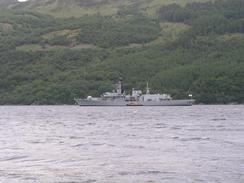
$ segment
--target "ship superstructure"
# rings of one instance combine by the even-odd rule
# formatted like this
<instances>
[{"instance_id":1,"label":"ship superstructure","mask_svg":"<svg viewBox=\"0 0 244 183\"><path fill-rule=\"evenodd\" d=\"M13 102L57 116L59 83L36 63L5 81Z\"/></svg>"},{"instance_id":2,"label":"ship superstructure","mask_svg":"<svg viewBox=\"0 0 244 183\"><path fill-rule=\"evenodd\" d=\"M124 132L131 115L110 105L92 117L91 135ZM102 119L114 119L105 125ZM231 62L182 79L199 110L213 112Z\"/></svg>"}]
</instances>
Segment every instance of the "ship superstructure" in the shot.
<instances>
[{"instance_id":1,"label":"ship superstructure","mask_svg":"<svg viewBox=\"0 0 244 183\"><path fill-rule=\"evenodd\" d=\"M191 106L194 102L196 100L191 99L175 100L168 94L151 94L147 83L146 93L145 94L140 90L138 90L132 89L132 94L130 95L125 95L122 88L122 84L121 79L116 86L116 91L110 92L106 92L101 95L101 97L95 98L91 96L89 96L85 99L75 99L76 103L81 106Z\"/></svg>"},{"instance_id":2,"label":"ship superstructure","mask_svg":"<svg viewBox=\"0 0 244 183\"><path fill-rule=\"evenodd\" d=\"M108 92L103 93L100 97L96 98L89 96L85 99L75 99L76 103L81 106L126 106L127 102L128 103L125 99L125 95L123 92L122 88L122 84L121 79L116 85L116 91Z\"/></svg>"},{"instance_id":3,"label":"ship superstructure","mask_svg":"<svg viewBox=\"0 0 244 183\"><path fill-rule=\"evenodd\" d=\"M132 99L129 105L133 105L133 102L135 105L150 106L189 106L193 104L195 100L191 99L177 100L172 99L171 95L167 94L151 94L150 91L150 87L149 89L148 84L147 82L146 94L143 94L141 90L132 90Z\"/></svg>"}]
</instances>

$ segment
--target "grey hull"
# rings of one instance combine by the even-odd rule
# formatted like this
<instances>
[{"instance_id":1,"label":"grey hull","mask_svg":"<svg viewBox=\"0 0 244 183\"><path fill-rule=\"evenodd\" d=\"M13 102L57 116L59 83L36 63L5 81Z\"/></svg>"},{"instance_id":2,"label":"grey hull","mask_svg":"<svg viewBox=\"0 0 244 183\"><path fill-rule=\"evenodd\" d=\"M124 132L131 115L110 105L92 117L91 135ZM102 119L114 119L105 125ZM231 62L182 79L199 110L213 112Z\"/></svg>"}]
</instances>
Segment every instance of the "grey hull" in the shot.
<instances>
[{"instance_id":1,"label":"grey hull","mask_svg":"<svg viewBox=\"0 0 244 183\"><path fill-rule=\"evenodd\" d=\"M113 100L115 101L107 100L91 100L81 99L77 99L75 100L78 105L83 106L125 106L129 103L123 100Z\"/></svg>"},{"instance_id":2,"label":"grey hull","mask_svg":"<svg viewBox=\"0 0 244 183\"><path fill-rule=\"evenodd\" d=\"M81 106L126 106L131 103L129 101L119 100L93 100L79 99L75 99L76 103ZM194 101L195 100L165 100L163 101L139 101L140 104L142 104L142 106L189 106L193 105Z\"/></svg>"},{"instance_id":3,"label":"grey hull","mask_svg":"<svg viewBox=\"0 0 244 183\"><path fill-rule=\"evenodd\" d=\"M146 101L140 103L144 106L192 106L194 102L194 100L165 100L161 101Z\"/></svg>"}]
</instances>

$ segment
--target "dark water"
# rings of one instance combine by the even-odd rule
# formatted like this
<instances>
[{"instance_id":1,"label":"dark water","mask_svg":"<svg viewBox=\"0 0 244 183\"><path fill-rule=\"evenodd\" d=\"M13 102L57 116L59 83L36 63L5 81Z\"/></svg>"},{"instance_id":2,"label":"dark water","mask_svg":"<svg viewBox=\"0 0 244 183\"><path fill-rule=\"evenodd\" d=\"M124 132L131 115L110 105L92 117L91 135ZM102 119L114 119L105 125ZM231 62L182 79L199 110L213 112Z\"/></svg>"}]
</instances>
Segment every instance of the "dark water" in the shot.
<instances>
[{"instance_id":1,"label":"dark water","mask_svg":"<svg viewBox=\"0 0 244 183\"><path fill-rule=\"evenodd\" d=\"M17 106L0 106L0 182L14 183L18 182L70 182L93 183L191 183L199 182L216 183L244 183L244 105L240 106L204 106L182 107L89 107L67 106Z\"/></svg>"}]
</instances>

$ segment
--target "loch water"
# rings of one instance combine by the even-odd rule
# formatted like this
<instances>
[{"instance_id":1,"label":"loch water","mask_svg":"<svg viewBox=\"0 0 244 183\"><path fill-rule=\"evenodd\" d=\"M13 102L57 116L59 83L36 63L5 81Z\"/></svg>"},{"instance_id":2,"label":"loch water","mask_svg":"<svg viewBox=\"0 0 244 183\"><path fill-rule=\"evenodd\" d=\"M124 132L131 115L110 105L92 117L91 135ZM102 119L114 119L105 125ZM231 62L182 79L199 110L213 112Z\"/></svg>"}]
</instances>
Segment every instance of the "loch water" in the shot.
<instances>
[{"instance_id":1,"label":"loch water","mask_svg":"<svg viewBox=\"0 0 244 183\"><path fill-rule=\"evenodd\" d=\"M196 105L191 107L90 107L68 106L0 106L0 183L47 183L71 182L78 183L198 183L202 182L213 183L244 183L244 105Z\"/></svg>"}]
</instances>

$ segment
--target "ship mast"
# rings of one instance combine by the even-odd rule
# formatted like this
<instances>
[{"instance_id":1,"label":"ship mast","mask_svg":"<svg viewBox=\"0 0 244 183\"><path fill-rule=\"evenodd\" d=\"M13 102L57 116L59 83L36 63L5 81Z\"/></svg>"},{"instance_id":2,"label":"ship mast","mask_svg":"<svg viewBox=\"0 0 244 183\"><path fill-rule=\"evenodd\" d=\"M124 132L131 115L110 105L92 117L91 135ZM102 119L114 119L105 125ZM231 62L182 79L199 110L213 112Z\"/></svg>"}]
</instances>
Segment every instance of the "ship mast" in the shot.
<instances>
[{"instance_id":1,"label":"ship mast","mask_svg":"<svg viewBox=\"0 0 244 183\"><path fill-rule=\"evenodd\" d=\"M146 94L150 94L150 90L148 82L147 81Z\"/></svg>"},{"instance_id":2,"label":"ship mast","mask_svg":"<svg viewBox=\"0 0 244 183\"><path fill-rule=\"evenodd\" d=\"M117 90L117 93L121 95L122 93L122 83L120 79L119 82L118 82L116 90Z\"/></svg>"}]
</instances>

